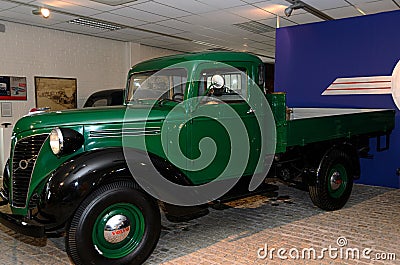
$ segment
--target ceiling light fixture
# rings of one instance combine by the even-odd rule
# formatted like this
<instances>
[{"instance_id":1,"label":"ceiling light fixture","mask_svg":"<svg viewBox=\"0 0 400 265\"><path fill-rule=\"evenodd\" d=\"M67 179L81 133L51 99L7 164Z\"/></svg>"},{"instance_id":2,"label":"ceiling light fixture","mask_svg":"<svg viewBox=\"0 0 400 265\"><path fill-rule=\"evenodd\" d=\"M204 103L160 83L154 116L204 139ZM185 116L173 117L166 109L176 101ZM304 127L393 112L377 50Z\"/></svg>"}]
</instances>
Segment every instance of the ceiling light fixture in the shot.
<instances>
[{"instance_id":1,"label":"ceiling light fixture","mask_svg":"<svg viewBox=\"0 0 400 265\"><path fill-rule=\"evenodd\" d=\"M78 25L92 28L97 29L111 31L119 30L123 28L121 25L107 22L105 21L95 19L85 18L81 17L83 18L79 18L68 21L68 23Z\"/></svg>"},{"instance_id":2,"label":"ceiling light fixture","mask_svg":"<svg viewBox=\"0 0 400 265\"><path fill-rule=\"evenodd\" d=\"M321 11L307 4L300 0L286 0L292 4L284 10L285 15L288 17L292 15L293 10L298 9L303 9L313 15L323 20L334 20L333 18Z\"/></svg>"},{"instance_id":3,"label":"ceiling light fixture","mask_svg":"<svg viewBox=\"0 0 400 265\"><path fill-rule=\"evenodd\" d=\"M46 8L43 8L39 7L37 8L33 10L32 9L32 14L36 15L40 15L44 18L48 18L50 15L50 10Z\"/></svg>"},{"instance_id":4,"label":"ceiling light fixture","mask_svg":"<svg viewBox=\"0 0 400 265\"><path fill-rule=\"evenodd\" d=\"M276 17L276 27L277 29L280 28L280 18L278 14Z\"/></svg>"},{"instance_id":5,"label":"ceiling light fixture","mask_svg":"<svg viewBox=\"0 0 400 265\"><path fill-rule=\"evenodd\" d=\"M275 30L276 29L268 25L255 21L249 21L243 23L233 24L233 26L237 27L243 30L258 34L269 32L274 32Z\"/></svg>"},{"instance_id":6,"label":"ceiling light fixture","mask_svg":"<svg viewBox=\"0 0 400 265\"><path fill-rule=\"evenodd\" d=\"M217 48L221 48L223 47L219 45L206 42L202 41L194 40L192 42L197 44L206 46L211 47Z\"/></svg>"},{"instance_id":7,"label":"ceiling light fixture","mask_svg":"<svg viewBox=\"0 0 400 265\"><path fill-rule=\"evenodd\" d=\"M367 14L364 12L364 11L359 8L355 6L355 8L360 14L365 15Z\"/></svg>"},{"instance_id":8,"label":"ceiling light fixture","mask_svg":"<svg viewBox=\"0 0 400 265\"><path fill-rule=\"evenodd\" d=\"M89 0L92 1L108 5L112 6L116 6L129 3L131 2L138 1L136 0Z\"/></svg>"}]
</instances>

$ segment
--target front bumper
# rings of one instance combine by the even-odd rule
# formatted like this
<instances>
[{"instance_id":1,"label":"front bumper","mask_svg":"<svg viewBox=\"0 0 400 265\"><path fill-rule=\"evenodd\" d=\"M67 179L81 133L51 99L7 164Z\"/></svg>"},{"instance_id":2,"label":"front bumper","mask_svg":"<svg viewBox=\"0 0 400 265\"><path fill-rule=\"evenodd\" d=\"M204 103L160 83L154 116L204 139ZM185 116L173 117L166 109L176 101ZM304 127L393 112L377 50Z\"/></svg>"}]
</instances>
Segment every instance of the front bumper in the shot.
<instances>
[{"instance_id":1,"label":"front bumper","mask_svg":"<svg viewBox=\"0 0 400 265\"><path fill-rule=\"evenodd\" d=\"M43 225L19 215L15 215L7 213L2 212L3 209L0 209L0 223L12 230L21 234L37 238L45 237L45 229L44 225ZM0 192L1 201L0 202L0 206L4 206L8 204L7 200L3 193L3 189Z\"/></svg>"}]
</instances>

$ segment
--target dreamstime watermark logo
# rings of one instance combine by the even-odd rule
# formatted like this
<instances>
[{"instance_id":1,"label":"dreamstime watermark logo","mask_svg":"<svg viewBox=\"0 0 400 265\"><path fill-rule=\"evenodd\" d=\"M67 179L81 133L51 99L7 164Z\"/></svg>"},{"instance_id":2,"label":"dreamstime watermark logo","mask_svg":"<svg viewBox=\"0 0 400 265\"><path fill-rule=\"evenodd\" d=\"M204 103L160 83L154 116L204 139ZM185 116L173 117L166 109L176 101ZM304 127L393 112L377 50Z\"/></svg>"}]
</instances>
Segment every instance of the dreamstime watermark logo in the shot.
<instances>
[{"instance_id":1,"label":"dreamstime watermark logo","mask_svg":"<svg viewBox=\"0 0 400 265\"><path fill-rule=\"evenodd\" d=\"M345 260L359 260L363 259L370 260L388 260L392 261L396 260L396 254L388 252L376 252L371 248L366 248L348 247L349 243L346 237L341 236L337 238L335 245L330 245L327 247L317 249L313 247L298 249L300 248L271 248L266 244L257 250L257 258L263 260L267 259L271 260L275 259L286 260L316 260L329 259L338 260L336 259Z\"/></svg>"},{"instance_id":2,"label":"dreamstime watermark logo","mask_svg":"<svg viewBox=\"0 0 400 265\"><path fill-rule=\"evenodd\" d=\"M254 190L262 183L272 164L276 143L276 131L274 117L262 89L241 70L220 62L210 61L191 61L176 64L150 74L141 72L131 78L130 89L136 89L125 113L122 139L124 154L129 168L136 181L147 192L156 198L168 203L184 206L200 205L219 198L231 189L245 172L250 160L250 156L259 153L258 160L253 164L254 172L248 190ZM212 96L213 87L209 85L213 74L225 75L226 83L219 93ZM201 185L182 185L182 175L178 172L183 172L200 182L209 181ZM240 104L228 104L221 95L226 95ZM165 157L168 163L160 162L160 155ZM159 171L169 172L163 177ZM183 91L189 91L184 100ZM156 97L152 103L147 99ZM169 104L171 100L178 103ZM171 168L170 163L178 170ZM180 79L180 83L173 83Z\"/></svg>"}]
</instances>

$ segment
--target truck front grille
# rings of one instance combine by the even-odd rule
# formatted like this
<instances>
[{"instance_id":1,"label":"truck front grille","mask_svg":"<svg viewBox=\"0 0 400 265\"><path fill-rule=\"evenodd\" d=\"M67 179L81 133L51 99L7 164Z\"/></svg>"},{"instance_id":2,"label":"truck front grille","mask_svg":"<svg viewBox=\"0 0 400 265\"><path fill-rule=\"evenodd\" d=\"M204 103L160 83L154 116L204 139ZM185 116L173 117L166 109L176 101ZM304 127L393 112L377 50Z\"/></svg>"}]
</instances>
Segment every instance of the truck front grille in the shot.
<instances>
[{"instance_id":1,"label":"truck front grille","mask_svg":"<svg viewBox=\"0 0 400 265\"><path fill-rule=\"evenodd\" d=\"M13 154L12 173L12 199L11 197L12 206L20 208L24 208L26 205L27 196L29 188L32 172L38 155L41 147L48 136L48 134L44 134L40 135L36 135L24 138L18 141L15 146Z\"/></svg>"}]
</instances>

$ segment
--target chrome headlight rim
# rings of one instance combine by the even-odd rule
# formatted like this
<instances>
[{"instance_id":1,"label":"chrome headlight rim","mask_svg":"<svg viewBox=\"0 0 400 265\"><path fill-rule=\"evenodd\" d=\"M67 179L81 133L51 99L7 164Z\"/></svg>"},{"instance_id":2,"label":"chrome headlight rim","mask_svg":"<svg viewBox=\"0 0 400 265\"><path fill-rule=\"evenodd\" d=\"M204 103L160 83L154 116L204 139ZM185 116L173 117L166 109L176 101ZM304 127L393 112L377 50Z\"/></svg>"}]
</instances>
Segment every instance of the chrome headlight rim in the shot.
<instances>
[{"instance_id":1,"label":"chrome headlight rim","mask_svg":"<svg viewBox=\"0 0 400 265\"><path fill-rule=\"evenodd\" d=\"M50 147L54 155L61 155L64 148L64 138L62 132L60 128L57 127L53 129L52 130L50 134ZM55 137L55 139L52 139L52 137Z\"/></svg>"}]
</instances>

